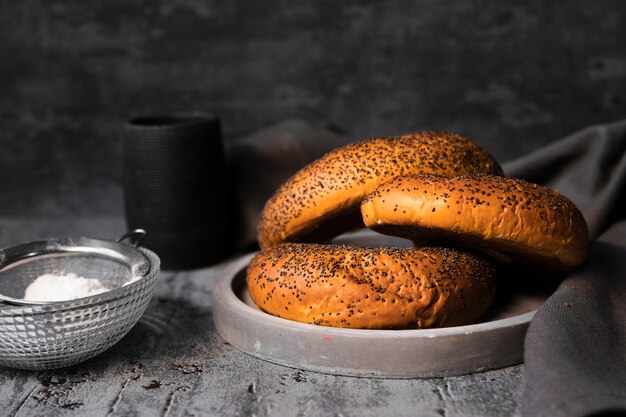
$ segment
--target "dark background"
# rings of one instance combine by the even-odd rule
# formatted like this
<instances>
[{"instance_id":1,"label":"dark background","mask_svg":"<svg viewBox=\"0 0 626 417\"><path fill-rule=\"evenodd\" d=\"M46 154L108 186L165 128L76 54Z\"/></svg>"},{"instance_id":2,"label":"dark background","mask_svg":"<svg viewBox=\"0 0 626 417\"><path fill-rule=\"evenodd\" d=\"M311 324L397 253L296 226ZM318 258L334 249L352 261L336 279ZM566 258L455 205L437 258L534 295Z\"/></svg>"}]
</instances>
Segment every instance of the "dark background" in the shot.
<instances>
[{"instance_id":1,"label":"dark background","mask_svg":"<svg viewBox=\"0 0 626 417\"><path fill-rule=\"evenodd\" d=\"M286 119L297 118L355 139L426 129L455 131L471 137L503 162L586 126L623 118L626 112L626 1L575 1L563 2L529 1L281 1L277 0L179 1L120 0L103 2L78 0L32 1L0 1L0 214L55 218L70 213L81 216L122 214L121 171L123 123L129 116L142 113L193 110L214 112L221 115L226 145L254 131Z\"/></svg>"}]
</instances>

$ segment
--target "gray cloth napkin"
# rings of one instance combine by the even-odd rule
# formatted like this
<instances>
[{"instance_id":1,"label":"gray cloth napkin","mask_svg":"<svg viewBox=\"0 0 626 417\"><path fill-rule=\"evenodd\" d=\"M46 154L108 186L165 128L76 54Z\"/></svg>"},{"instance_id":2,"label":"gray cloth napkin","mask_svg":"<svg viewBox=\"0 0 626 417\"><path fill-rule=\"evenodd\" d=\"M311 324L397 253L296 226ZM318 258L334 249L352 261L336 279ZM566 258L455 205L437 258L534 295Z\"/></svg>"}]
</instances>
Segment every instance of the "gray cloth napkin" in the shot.
<instances>
[{"instance_id":1,"label":"gray cloth napkin","mask_svg":"<svg viewBox=\"0 0 626 417\"><path fill-rule=\"evenodd\" d=\"M588 128L536 152L505 165L506 175L519 177L555 188L575 202L583 213L589 225L592 244L586 265L566 278L539 310L530 325L525 342L525 382L521 410L523 416L573 416L626 415L626 221L620 220L626 218L626 121Z\"/></svg>"}]
</instances>

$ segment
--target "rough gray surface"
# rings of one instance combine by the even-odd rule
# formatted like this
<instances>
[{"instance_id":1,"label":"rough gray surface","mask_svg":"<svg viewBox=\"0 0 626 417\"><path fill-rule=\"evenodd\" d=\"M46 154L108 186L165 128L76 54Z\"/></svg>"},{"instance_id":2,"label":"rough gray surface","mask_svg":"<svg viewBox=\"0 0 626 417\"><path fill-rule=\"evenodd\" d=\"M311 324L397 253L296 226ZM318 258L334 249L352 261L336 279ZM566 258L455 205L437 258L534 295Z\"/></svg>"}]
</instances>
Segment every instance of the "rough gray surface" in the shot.
<instances>
[{"instance_id":1,"label":"rough gray surface","mask_svg":"<svg viewBox=\"0 0 626 417\"><path fill-rule=\"evenodd\" d=\"M210 295L214 279L224 264L188 272L163 272L154 298L144 317L121 342L105 353L85 363L63 370L35 372L0 369L0 396L3 406L0 410L1 416L51 416L74 415L105 416L125 415L196 416L381 416L501 416L518 415L523 374L521 366L467 376L438 379L391 380L341 377L301 371L276 365L253 358L236 350L217 335L212 320ZM29 239L64 234L74 235L89 232L104 237L115 237L124 223L118 218L76 220L53 224L37 220L0 218L0 245L5 246Z\"/></svg>"},{"instance_id":2,"label":"rough gray surface","mask_svg":"<svg viewBox=\"0 0 626 417\"><path fill-rule=\"evenodd\" d=\"M156 111L197 110L213 111L222 116L225 134L229 141L285 118L301 118L323 126L331 125L353 138L426 129L450 130L469 135L503 161L512 158L588 125L622 118L626 107L626 3L618 0L547 2L541 0L484 2L469 0L435 2L428 0L295 2L287 0L209 0L119 0L102 2L21 0L0 2L0 191L0 214L62 215L67 212L92 215L121 213L121 166L122 122L133 114ZM107 195L107 200L96 203L97 195Z\"/></svg>"}]
</instances>

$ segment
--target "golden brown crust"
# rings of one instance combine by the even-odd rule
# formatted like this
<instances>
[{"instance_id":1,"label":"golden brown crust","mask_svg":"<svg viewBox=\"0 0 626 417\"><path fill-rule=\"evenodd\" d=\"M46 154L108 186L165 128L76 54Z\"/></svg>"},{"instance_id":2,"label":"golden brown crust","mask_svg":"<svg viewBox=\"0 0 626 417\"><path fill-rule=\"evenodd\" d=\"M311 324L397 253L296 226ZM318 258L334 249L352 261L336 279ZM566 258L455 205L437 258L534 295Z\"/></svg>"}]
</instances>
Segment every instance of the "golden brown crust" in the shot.
<instances>
[{"instance_id":1,"label":"golden brown crust","mask_svg":"<svg viewBox=\"0 0 626 417\"><path fill-rule=\"evenodd\" d=\"M252 259L247 270L247 283L250 296L263 311L287 319L326 326L375 329L394 328L424 328L463 325L473 322L487 310L495 295L495 269L486 260L468 253L444 248L368 248L348 246L288 243L275 246L260 252Z\"/></svg>"},{"instance_id":2,"label":"golden brown crust","mask_svg":"<svg viewBox=\"0 0 626 417\"><path fill-rule=\"evenodd\" d=\"M463 176L451 179L429 174L397 178L381 186L362 201L361 211L365 225L381 232L420 240L443 241L484 248L506 256L518 262L536 264L559 270L569 270L582 264L586 258L589 238L586 222L577 207L569 200L554 190L518 179L481 175Z\"/></svg>"},{"instance_id":3,"label":"golden brown crust","mask_svg":"<svg viewBox=\"0 0 626 417\"><path fill-rule=\"evenodd\" d=\"M480 173L503 175L500 166L489 154L469 139L454 134L427 132L388 138L374 138L352 144L333 151L303 168L279 188L266 204L261 215L258 238L261 249L289 241L315 241L318 236L333 237L347 230L345 227L356 225L362 226L358 212L358 207L362 199L379 185L399 175L426 173L438 174L450 177L463 174ZM327 230L323 230L327 220L339 217L346 222L336 222ZM346 213L355 211L350 219L345 219ZM306 237L313 233L317 237Z\"/></svg>"}]
</instances>

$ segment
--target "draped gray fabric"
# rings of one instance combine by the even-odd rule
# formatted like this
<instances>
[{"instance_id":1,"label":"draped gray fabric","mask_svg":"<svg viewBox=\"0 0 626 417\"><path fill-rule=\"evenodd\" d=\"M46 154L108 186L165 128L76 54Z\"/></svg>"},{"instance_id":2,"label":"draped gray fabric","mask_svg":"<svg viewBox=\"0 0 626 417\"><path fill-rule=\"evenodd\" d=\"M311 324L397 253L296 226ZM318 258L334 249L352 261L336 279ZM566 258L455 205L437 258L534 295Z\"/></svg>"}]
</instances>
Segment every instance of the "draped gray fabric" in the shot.
<instances>
[{"instance_id":1,"label":"draped gray fabric","mask_svg":"<svg viewBox=\"0 0 626 417\"><path fill-rule=\"evenodd\" d=\"M626 415L626 219L626 121L606 125L590 127L536 152L505 165L505 174L554 187L575 202L583 213L589 225L592 242L586 265L566 278L555 292L538 311L529 328L525 343L525 383L522 401L522 415L527 416L557 416Z\"/></svg>"},{"instance_id":2,"label":"draped gray fabric","mask_svg":"<svg viewBox=\"0 0 626 417\"><path fill-rule=\"evenodd\" d=\"M619 410L626 416L626 245L619 245L599 240L592 245L587 265L567 278L558 289L542 306L531 323L525 342L525 384L522 402L522 416L586 416L611 411L615 413ZM626 233L626 226L621 230Z\"/></svg>"}]
</instances>

